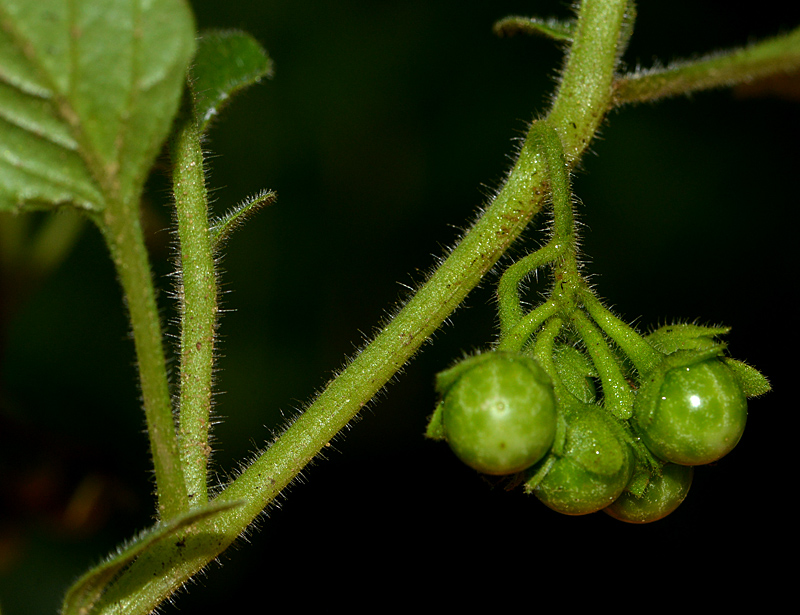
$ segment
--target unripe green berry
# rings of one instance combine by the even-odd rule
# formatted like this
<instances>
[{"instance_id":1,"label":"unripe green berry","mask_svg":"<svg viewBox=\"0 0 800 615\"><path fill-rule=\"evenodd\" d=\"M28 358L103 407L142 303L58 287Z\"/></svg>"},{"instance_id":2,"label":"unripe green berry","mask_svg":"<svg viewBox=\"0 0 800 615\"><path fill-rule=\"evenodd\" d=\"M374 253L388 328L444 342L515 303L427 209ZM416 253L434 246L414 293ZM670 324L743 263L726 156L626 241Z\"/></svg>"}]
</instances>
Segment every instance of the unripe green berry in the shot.
<instances>
[{"instance_id":1,"label":"unripe green berry","mask_svg":"<svg viewBox=\"0 0 800 615\"><path fill-rule=\"evenodd\" d=\"M631 479L634 467L634 458L630 447L619 438L610 418L604 415L604 410L598 406L586 404L571 410L567 414L567 429L563 451L559 454L554 454L549 466L547 461L541 462L547 469L543 476L537 478L536 473L528 485L528 490L547 506L560 513L570 515L583 515L599 511L610 505L620 496Z\"/></svg>"},{"instance_id":2,"label":"unripe green berry","mask_svg":"<svg viewBox=\"0 0 800 615\"><path fill-rule=\"evenodd\" d=\"M454 383L448 387L444 395L442 413L442 425L447 442L456 455L469 466L485 474L500 475L516 473L533 465L545 455L553 443L556 429L556 404L551 382L547 375L532 358L510 353L494 353L489 357L484 356L472 366L460 373Z\"/></svg>"},{"instance_id":3,"label":"unripe green berry","mask_svg":"<svg viewBox=\"0 0 800 615\"><path fill-rule=\"evenodd\" d=\"M642 408L636 416L644 444L660 459L677 464L691 466L711 463L728 454L738 443L744 431L747 415L747 400L732 371L716 357L696 363L673 368L665 373L654 402L649 408Z\"/></svg>"},{"instance_id":4,"label":"unripe green berry","mask_svg":"<svg viewBox=\"0 0 800 615\"><path fill-rule=\"evenodd\" d=\"M692 482L694 470L692 466L682 466L668 463L663 466L660 476L654 476L639 498L628 492L623 493L616 501L603 511L617 519L628 523L643 524L659 520L670 514L682 503L689 491Z\"/></svg>"}]
</instances>

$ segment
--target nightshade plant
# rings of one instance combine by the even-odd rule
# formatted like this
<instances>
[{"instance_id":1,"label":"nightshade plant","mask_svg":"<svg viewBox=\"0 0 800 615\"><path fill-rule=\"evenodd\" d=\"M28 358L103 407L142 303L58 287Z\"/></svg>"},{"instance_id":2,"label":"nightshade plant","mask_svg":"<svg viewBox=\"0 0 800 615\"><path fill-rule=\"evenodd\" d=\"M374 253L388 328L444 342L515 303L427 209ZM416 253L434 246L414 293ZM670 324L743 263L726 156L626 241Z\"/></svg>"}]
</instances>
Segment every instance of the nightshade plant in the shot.
<instances>
[{"instance_id":1,"label":"nightshade plant","mask_svg":"<svg viewBox=\"0 0 800 615\"><path fill-rule=\"evenodd\" d=\"M215 261L232 229L275 196L264 191L216 221L209 216L201 138L210 120L232 93L269 74L270 60L248 35L236 33L206 33L196 42L192 16L184 0L40 0L0 0L0 210L14 213L70 207L97 225L108 247L124 293L133 332L158 497L157 524L79 579L66 595L63 613L144 613L152 611L229 546L277 495L400 369L494 265L549 200L553 206L552 238L544 247L509 267L499 287L500 337L497 347L440 376L437 387L444 397L465 378L499 359L532 374L544 410L534 423L537 440L531 451L501 470L481 462L479 470L525 472L525 486L548 505L567 514L581 514L609 506L611 515L639 523L668 513L686 493L691 472L675 469L719 459L737 442L744 421L743 396L765 393L769 385L757 371L726 357L719 337L728 330L674 324L643 337L606 309L580 275L569 177L609 110L620 105L736 83L800 66L800 30L739 50L651 71L617 75L617 67L634 27L635 5L624 0L584 0L569 23L513 17L498 24L499 31L527 30L559 39L569 52L550 111L533 123L504 184L484 212L407 304L281 435L223 490L208 491L209 430L218 306ZM154 158L169 137L180 264L180 391L174 408L169 389L160 321L140 222L139 199ZM730 430L697 440L682 402L659 404L666 391L684 391L687 370L731 397L716 404ZM554 274L551 296L533 310L524 311L518 288L525 277L546 266ZM430 436L448 436L447 400L428 427ZM574 484L592 493L575 497Z\"/></svg>"}]
</instances>

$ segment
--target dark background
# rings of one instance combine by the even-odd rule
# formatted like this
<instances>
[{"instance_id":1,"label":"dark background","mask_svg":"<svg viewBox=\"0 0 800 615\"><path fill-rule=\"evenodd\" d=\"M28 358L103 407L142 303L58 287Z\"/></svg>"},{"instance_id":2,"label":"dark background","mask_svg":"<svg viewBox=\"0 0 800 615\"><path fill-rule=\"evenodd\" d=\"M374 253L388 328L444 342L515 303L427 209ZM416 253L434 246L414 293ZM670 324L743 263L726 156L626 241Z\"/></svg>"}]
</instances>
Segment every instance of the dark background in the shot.
<instances>
[{"instance_id":1,"label":"dark background","mask_svg":"<svg viewBox=\"0 0 800 615\"><path fill-rule=\"evenodd\" d=\"M800 99L796 80L784 80L613 111L574 180L588 268L601 296L644 329L677 319L731 325L730 351L768 374L776 391L751 403L748 428L739 447L720 463L698 469L690 497L673 516L651 526L628 526L601 514L575 518L558 515L521 492L506 492L458 463L444 444L425 441L422 434L435 402L433 375L467 351L487 346L494 335L493 274L395 382L300 480L241 543L175 604L185 613L212 613L257 599L268 605L287 593L309 608L340 602L361 608L380 587L383 600L420 597L422 588L437 587L436 599L448 599L452 577L488 579L485 590L507 593L593 580L610 581L617 592L650 586L666 571L724 574L729 584L766 569L791 536L790 466L797 402L789 400L796 309L790 299L794 285ZM376 326L453 241L506 170L512 146L532 117L545 112L562 56L556 45L539 38L498 39L490 30L495 20L509 14L569 15L560 2L363 2L224 2L194 1L199 27L243 28L258 37L276 61L275 78L242 94L210 133L209 179L218 212L264 187L278 191L279 201L232 237L222 266L225 294L214 459L221 479L309 399ZM88 227L67 261L30 296L6 327L7 342L2 360L0 599L4 614L53 612L70 581L152 520L151 474L126 323L113 272L97 233ZM766 0L746 14L716 2L640 2L639 21L625 60L629 68L745 43L800 24L800 8ZM168 184L162 171L151 182L146 211L165 320L172 319ZM98 497L83 522L66 523L65 510L81 488ZM538 236L533 229L515 251L524 254ZM511 582L519 573L529 578L530 586Z\"/></svg>"}]
</instances>

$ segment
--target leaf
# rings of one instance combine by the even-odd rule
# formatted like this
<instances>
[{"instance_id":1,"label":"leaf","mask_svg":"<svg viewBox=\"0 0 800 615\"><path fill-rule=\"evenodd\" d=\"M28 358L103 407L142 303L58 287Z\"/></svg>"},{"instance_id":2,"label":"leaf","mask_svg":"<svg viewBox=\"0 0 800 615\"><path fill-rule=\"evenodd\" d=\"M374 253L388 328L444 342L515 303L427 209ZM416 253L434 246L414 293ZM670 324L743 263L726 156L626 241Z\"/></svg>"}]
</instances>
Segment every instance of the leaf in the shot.
<instances>
[{"instance_id":1,"label":"leaf","mask_svg":"<svg viewBox=\"0 0 800 615\"><path fill-rule=\"evenodd\" d=\"M45 208L70 204L97 214L113 202L137 201L152 162L168 133L182 93L186 69L194 50L194 21L185 0L0 0L0 211Z\"/></svg>"},{"instance_id":2,"label":"leaf","mask_svg":"<svg viewBox=\"0 0 800 615\"><path fill-rule=\"evenodd\" d=\"M160 524L143 533L130 544L120 549L116 555L108 559L85 574L71 587L66 596L61 611L63 615L77 615L88 614L102 595L108 583L112 581L120 571L154 545L166 539L178 538L181 533L197 522L211 518L241 505L242 501L224 503L212 503L175 518L166 523Z\"/></svg>"},{"instance_id":3,"label":"leaf","mask_svg":"<svg viewBox=\"0 0 800 615\"><path fill-rule=\"evenodd\" d=\"M754 397L759 396L771 391L771 386L765 376L755 368L741 361L727 357L721 359L733 373L743 392L746 397Z\"/></svg>"},{"instance_id":4,"label":"leaf","mask_svg":"<svg viewBox=\"0 0 800 615\"><path fill-rule=\"evenodd\" d=\"M245 33L237 31L210 31L202 35L191 71L191 86L194 97L194 114L200 133L205 132L211 119L218 114L221 108L234 93L272 75L272 62L265 51L253 37Z\"/></svg>"},{"instance_id":5,"label":"leaf","mask_svg":"<svg viewBox=\"0 0 800 615\"><path fill-rule=\"evenodd\" d=\"M230 236L232 232L241 226L255 214L264 207L273 203L277 197L276 192L263 190L254 196L248 198L233 209L212 222L209 230L211 235L212 249L215 252L221 249Z\"/></svg>"},{"instance_id":6,"label":"leaf","mask_svg":"<svg viewBox=\"0 0 800 615\"><path fill-rule=\"evenodd\" d=\"M561 20L554 18L544 19L533 17L510 16L496 22L494 26L494 32L500 36L510 36L519 33L540 35L558 41L571 42L573 37L576 24L576 20Z\"/></svg>"}]
</instances>

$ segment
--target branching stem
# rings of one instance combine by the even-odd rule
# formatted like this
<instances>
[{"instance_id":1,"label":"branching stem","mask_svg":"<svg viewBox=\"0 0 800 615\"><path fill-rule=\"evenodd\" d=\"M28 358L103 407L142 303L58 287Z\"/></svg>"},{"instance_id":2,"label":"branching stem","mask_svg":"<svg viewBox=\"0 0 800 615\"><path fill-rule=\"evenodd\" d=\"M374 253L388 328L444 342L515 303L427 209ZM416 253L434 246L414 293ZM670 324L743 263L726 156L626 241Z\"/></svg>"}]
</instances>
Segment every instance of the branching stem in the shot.
<instances>
[{"instance_id":1,"label":"branching stem","mask_svg":"<svg viewBox=\"0 0 800 615\"><path fill-rule=\"evenodd\" d=\"M109 588L99 612L147 613L229 545L326 444L338 433L410 358L486 274L542 206L547 168L541 152L530 140L523 145L517 161L499 195L435 273L369 346L347 367L272 446L245 470L218 498L219 502L244 499L246 503L211 523L201 523L182 546L182 552L174 545L165 545L140 558ZM548 122L559 132L569 164L574 163L587 146L610 103L611 84L625 0L583 0L575 40L559 94Z\"/></svg>"},{"instance_id":2,"label":"branching stem","mask_svg":"<svg viewBox=\"0 0 800 615\"><path fill-rule=\"evenodd\" d=\"M192 525L179 540L162 541L141 555L109 587L98 605L97 613L149 613L229 546L247 527L416 352L500 258L541 208L548 183L547 160L537 144L535 124L501 192L436 272L362 353L321 393L305 412L213 501L218 504L242 500L243 504ZM625 99L623 81L614 83L627 0L582 0L573 36L573 42L552 110L544 122L555 131L563 146L566 170L575 165L588 146L608 110ZM125 227L133 218L107 221L106 232L129 301L142 376L142 385L159 487L159 505L165 516L174 515L188 505L169 403L160 334L150 281L139 230L130 237ZM601 376L606 397L617 387L631 392L601 332L580 309L574 309L573 324L590 346L593 335L600 351L592 354L593 363L609 368ZM575 257L556 264L556 277L562 276L566 298L553 294L565 319L573 315L565 306L580 291ZM201 428L188 437L188 425L206 415L206 390L187 394L184 408L201 399L182 431L185 442L205 443ZM188 198L206 203L200 188L202 181L201 163L178 171L176 193L183 173L194 186L187 190ZM183 343L196 343L211 352L211 344L204 344L213 331L215 309L210 302L205 309L210 319ZM543 334L548 341L548 356L561 326L560 318L551 318ZM613 401L618 416L629 416L631 401L622 394ZM190 208L188 225L203 224L207 233L207 214ZM208 282L214 271L201 274L198 290L217 298ZM205 480L205 467L189 478L191 493L199 493L199 483ZM127 272L128 261L118 255L126 250L137 254L136 271ZM187 464L197 453L191 445L183 451ZM195 246L188 250L206 250L207 235ZM519 322L520 310L512 310L511 321ZM182 255L185 278L190 255ZM187 160L196 155L189 150Z\"/></svg>"}]
</instances>

